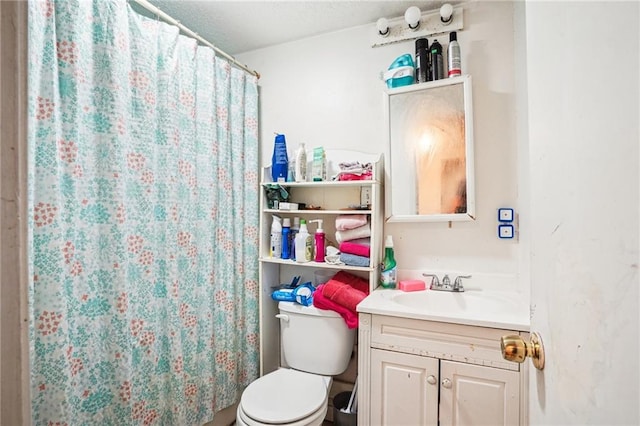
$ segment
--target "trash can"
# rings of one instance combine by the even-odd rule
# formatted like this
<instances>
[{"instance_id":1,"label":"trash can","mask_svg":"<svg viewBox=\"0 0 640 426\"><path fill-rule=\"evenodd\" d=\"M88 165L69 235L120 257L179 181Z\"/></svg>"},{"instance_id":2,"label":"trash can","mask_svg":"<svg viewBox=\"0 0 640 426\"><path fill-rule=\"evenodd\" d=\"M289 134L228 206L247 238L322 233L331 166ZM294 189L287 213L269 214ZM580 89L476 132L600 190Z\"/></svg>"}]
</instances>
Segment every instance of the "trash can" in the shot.
<instances>
[{"instance_id":1,"label":"trash can","mask_svg":"<svg viewBox=\"0 0 640 426\"><path fill-rule=\"evenodd\" d=\"M335 395L333 399L333 426L357 426L357 413L346 413L339 410L347 408L351 394L351 392L341 392Z\"/></svg>"}]
</instances>

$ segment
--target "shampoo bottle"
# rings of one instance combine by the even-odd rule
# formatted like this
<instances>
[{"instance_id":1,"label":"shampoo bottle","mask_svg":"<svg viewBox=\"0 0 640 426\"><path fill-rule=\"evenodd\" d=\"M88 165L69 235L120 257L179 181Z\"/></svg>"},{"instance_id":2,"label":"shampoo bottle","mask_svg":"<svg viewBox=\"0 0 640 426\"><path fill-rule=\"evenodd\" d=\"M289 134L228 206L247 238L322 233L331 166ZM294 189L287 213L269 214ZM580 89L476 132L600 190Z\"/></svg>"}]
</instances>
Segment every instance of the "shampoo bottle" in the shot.
<instances>
[{"instance_id":1,"label":"shampoo bottle","mask_svg":"<svg viewBox=\"0 0 640 426\"><path fill-rule=\"evenodd\" d=\"M280 258L282 251L282 228L281 219L278 215L273 215L273 219L271 228L270 241L270 256L273 258Z\"/></svg>"},{"instance_id":2,"label":"shampoo bottle","mask_svg":"<svg viewBox=\"0 0 640 426\"><path fill-rule=\"evenodd\" d=\"M303 263L311 261L312 257L312 240L311 236L308 231L305 219L300 219L300 229L297 235L295 240L296 262Z\"/></svg>"},{"instance_id":3,"label":"shampoo bottle","mask_svg":"<svg viewBox=\"0 0 640 426\"><path fill-rule=\"evenodd\" d=\"M386 239L385 244L385 252L383 261L381 267L381 279L380 283L383 288L390 289L396 288L397 280L397 266L396 261L394 255L393 243L392 236L388 235Z\"/></svg>"},{"instance_id":4,"label":"shampoo bottle","mask_svg":"<svg viewBox=\"0 0 640 426\"><path fill-rule=\"evenodd\" d=\"M273 182L286 182L288 174L288 159L285 136L281 134L276 134L272 159L271 169Z\"/></svg>"},{"instance_id":5,"label":"shampoo bottle","mask_svg":"<svg viewBox=\"0 0 640 426\"><path fill-rule=\"evenodd\" d=\"M450 77L461 76L461 56L459 43L457 41L457 33L454 31L450 33L450 41L447 49L448 71L448 76Z\"/></svg>"},{"instance_id":6,"label":"shampoo bottle","mask_svg":"<svg viewBox=\"0 0 640 426\"><path fill-rule=\"evenodd\" d=\"M290 219L284 217L282 227L282 250L281 259L289 259L290 255Z\"/></svg>"},{"instance_id":7,"label":"shampoo bottle","mask_svg":"<svg viewBox=\"0 0 640 426\"><path fill-rule=\"evenodd\" d=\"M294 217L293 226L291 227L289 236L290 242L290 259L294 260L296 259L295 254L295 239L299 231L300 227L300 218L298 217Z\"/></svg>"},{"instance_id":8,"label":"shampoo bottle","mask_svg":"<svg viewBox=\"0 0 640 426\"><path fill-rule=\"evenodd\" d=\"M318 227L315 234L315 262L324 262L325 254L325 234L323 228L323 220L319 219L308 221L311 223L318 222Z\"/></svg>"}]
</instances>

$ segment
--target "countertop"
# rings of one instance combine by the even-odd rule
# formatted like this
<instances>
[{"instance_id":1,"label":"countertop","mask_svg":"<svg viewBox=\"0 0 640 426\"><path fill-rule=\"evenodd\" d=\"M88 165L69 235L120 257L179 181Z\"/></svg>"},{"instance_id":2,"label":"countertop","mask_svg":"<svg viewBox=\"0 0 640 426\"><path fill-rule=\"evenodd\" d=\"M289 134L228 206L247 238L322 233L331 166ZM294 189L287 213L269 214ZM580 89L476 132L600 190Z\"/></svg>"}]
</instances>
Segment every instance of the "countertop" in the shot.
<instances>
[{"instance_id":1,"label":"countertop","mask_svg":"<svg viewBox=\"0 0 640 426\"><path fill-rule=\"evenodd\" d=\"M477 289L469 289L461 293L448 292L429 290L406 292L400 290L376 289L357 306L357 312L406 318L460 324L529 332L530 324L530 312L529 305L519 293Z\"/></svg>"}]
</instances>

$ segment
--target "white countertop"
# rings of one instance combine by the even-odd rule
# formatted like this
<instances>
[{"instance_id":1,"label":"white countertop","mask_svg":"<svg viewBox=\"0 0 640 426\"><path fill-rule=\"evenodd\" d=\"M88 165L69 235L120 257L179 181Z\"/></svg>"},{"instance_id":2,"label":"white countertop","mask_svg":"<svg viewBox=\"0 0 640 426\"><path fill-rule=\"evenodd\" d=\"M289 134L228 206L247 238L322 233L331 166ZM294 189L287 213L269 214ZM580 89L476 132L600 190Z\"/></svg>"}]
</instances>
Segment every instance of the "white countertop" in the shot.
<instances>
[{"instance_id":1,"label":"white countertop","mask_svg":"<svg viewBox=\"0 0 640 426\"><path fill-rule=\"evenodd\" d=\"M529 331L530 323L530 312L529 305L519 293L477 289L469 289L462 293L458 293L428 290L409 292L397 290L378 289L374 291L357 306L357 312L433 321L520 331Z\"/></svg>"}]
</instances>

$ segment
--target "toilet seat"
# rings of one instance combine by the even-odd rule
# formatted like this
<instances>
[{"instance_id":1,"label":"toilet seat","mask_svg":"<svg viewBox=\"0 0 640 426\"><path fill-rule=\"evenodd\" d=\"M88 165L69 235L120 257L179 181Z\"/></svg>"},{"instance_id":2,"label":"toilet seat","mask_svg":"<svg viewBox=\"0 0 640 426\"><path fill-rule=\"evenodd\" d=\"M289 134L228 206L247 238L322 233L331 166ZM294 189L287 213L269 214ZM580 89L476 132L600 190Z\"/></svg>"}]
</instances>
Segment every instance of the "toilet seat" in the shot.
<instances>
[{"instance_id":1,"label":"toilet seat","mask_svg":"<svg viewBox=\"0 0 640 426\"><path fill-rule=\"evenodd\" d=\"M246 423L278 425L308 424L318 417L323 418L327 410L327 404L328 394L326 377L289 369L279 369L260 378L250 384L243 392L238 412Z\"/></svg>"}]
</instances>

